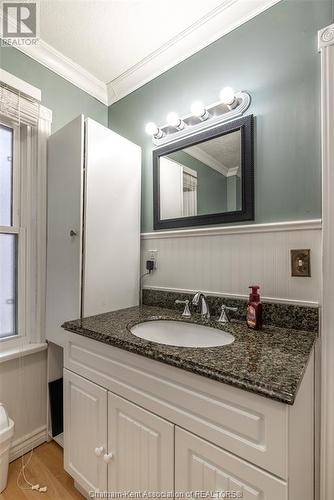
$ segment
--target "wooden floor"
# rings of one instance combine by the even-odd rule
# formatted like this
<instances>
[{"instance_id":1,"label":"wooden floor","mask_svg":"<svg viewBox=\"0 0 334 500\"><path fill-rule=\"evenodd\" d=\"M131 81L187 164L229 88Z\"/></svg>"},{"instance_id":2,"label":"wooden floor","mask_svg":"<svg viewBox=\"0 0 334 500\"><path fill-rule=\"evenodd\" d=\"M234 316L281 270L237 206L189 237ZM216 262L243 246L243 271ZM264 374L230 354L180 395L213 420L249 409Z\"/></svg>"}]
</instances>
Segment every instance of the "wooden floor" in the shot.
<instances>
[{"instance_id":1,"label":"wooden floor","mask_svg":"<svg viewBox=\"0 0 334 500\"><path fill-rule=\"evenodd\" d=\"M21 465L21 459L16 460L10 464L9 471L8 486L0 496L0 500L70 500L85 499L74 487L73 480L65 471L63 467L63 449L53 441L49 443L45 443L35 449L30 464L26 470L26 478L33 484L39 483L42 486L47 485L49 490L45 493L41 493L29 490L22 490L17 487L17 478Z\"/></svg>"}]
</instances>

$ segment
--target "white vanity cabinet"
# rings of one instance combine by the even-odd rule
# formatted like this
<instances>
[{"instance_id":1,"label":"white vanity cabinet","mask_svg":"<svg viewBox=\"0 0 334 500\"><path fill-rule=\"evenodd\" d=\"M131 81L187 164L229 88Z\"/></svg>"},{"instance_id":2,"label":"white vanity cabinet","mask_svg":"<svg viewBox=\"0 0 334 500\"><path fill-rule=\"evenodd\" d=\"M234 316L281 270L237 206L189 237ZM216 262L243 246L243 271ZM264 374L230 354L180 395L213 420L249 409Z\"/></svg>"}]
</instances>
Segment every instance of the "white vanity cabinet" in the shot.
<instances>
[{"instance_id":1,"label":"white vanity cabinet","mask_svg":"<svg viewBox=\"0 0 334 500\"><path fill-rule=\"evenodd\" d=\"M64 374L65 427L64 460L65 468L84 491L152 491L172 491L174 484L174 425L167 421L145 410L65 369Z\"/></svg>"},{"instance_id":2,"label":"white vanity cabinet","mask_svg":"<svg viewBox=\"0 0 334 500\"><path fill-rule=\"evenodd\" d=\"M314 493L314 359L312 354L294 405L290 406L123 350L66 331L64 369L65 396L65 468L86 492L88 484L99 490L120 491L146 490L153 491L237 491L245 500L316 500ZM92 470L88 469L84 458L77 458L80 453L72 452L78 462L72 461L70 449L84 450L80 441L89 434L88 444ZM107 462L107 473L98 481L100 471L94 449L104 447L99 463L102 471ZM81 382L80 396L75 393L79 378ZM81 413L93 415L89 422ZM90 388L95 385L96 393ZM106 414L101 418L100 411Z\"/></svg>"}]
</instances>

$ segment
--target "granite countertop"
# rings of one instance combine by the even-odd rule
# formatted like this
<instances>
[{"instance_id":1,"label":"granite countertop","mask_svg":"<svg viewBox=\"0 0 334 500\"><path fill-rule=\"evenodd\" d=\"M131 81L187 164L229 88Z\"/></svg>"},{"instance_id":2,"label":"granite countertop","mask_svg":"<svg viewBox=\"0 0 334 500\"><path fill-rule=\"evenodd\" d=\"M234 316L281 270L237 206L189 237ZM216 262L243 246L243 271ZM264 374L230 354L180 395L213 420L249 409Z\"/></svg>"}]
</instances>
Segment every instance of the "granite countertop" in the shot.
<instances>
[{"instance_id":1,"label":"granite countertop","mask_svg":"<svg viewBox=\"0 0 334 500\"><path fill-rule=\"evenodd\" d=\"M183 369L290 405L293 404L313 347L317 334L313 331L304 331L268 326L259 331L250 330L244 322L236 321L226 324L219 324L215 320L203 321L198 314L194 314L191 319L182 319L180 311L145 305L141 307L133 307L64 323L63 328L74 333ZM139 323L158 319L187 321L222 329L234 335L235 340L232 344L219 347L194 348L180 347L159 344L136 337L130 331L131 327Z\"/></svg>"}]
</instances>

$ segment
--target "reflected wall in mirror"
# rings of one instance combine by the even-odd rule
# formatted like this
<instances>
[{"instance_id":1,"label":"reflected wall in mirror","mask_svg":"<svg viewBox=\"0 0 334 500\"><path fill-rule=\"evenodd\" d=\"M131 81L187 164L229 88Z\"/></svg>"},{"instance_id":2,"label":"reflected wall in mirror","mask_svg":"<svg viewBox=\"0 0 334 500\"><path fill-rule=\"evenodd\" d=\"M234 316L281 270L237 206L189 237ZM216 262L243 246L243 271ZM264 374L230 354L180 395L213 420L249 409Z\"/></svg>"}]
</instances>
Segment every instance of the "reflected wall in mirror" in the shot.
<instances>
[{"instance_id":1,"label":"reflected wall in mirror","mask_svg":"<svg viewBox=\"0 0 334 500\"><path fill-rule=\"evenodd\" d=\"M238 130L214 139L176 151L160 158L159 166L160 170L160 201L161 219L193 216L241 210L241 132Z\"/></svg>"},{"instance_id":2,"label":"reflected wall in mirror","mask_svg":"<svg viewBox=\"0 0 334 500\"><path fill-rule=\"evenodd\" d=\"M253 148L252 115L215 128L158 149L153 152L154 172L154 228L158 229L226 222L234 222L253 219Z\"/></svg>"}]
</instances>

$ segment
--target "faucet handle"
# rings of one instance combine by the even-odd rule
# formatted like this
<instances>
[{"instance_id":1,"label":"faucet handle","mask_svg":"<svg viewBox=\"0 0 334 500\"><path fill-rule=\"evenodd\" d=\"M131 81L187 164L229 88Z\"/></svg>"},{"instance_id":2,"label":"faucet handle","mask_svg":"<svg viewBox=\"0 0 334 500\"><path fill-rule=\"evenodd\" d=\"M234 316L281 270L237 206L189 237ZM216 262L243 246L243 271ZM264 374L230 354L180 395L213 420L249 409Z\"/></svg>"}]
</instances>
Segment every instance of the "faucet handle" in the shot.
<instances>
[{"instance_id":1,"label":"faucet handle","mask_svg":"<svg viewBox=\"0 0 334 500\"><path fill-rule=\"evenodd\" d=\"M227 306L224 304L222 304L221 308L227 310L235 312L239 310L238 309L237 307L233 307Z\"/></svg>"},{"instance_id":2,"label":"faucet handle","mask_svg":"<svg viewBox=\"0 0 334 500\"><path fill-rule=\"evenodd\" d=\"M189 307L189 300L175 300L175 304L184 304L185 306L184 310L182 314L183 317L191 317L191 313Z\"/></svg>"},{"instance_id":3,"label":"faucet handle","mask_svg":"<svg viewBox=\"0 0 334 500\"><path fill-rule=\"evenodd\" d=\"M227 306L224 304L222 304L221 307L221 313L219 318L217 321L221 323L229 323L230 321L228 311L232 311L235 312L239 309L236 307L231 307Z\"/></svg>"}]
</instances>

